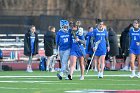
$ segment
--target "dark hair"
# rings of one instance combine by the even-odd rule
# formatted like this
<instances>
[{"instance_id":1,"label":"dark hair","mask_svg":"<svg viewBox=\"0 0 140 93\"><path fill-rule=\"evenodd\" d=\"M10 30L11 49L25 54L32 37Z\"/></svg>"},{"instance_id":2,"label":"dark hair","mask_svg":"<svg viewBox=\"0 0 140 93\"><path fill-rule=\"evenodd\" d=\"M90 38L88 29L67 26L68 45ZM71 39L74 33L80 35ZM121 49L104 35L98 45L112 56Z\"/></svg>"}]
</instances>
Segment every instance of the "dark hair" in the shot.
<instances>
[{"instance_id":1,"label":"dark hair","mask_svg":"<svg viewBox=\"0 0 140 93\"><path fill-rule=\"evenodd\" d=\"M49 26L48 29L50 31L56 27L53 26Z\"/></svg>"},{"instance_id":2,"label":"dark hair","mask_svg":"<svg viewBox=\"0 0 140 93\"><path fill-rule=\"evenodd\" d=\"M95 19L96 24L98 24L102 22L104 22L100 19Z\"/></svg>"},{"instance_id":3,"label":"dark hair","mask_svg":"<svg viewBox=\"0 0 140 93\"><path fill-rule=\"evenodd\" d=\"M88 30L93 27L91 25L90 27L89 25Z\"/></svg>"},{"instance_id":4,"label":"dark hair","mask_svg":"<svg viewBox=\"0 0 140 93\"><path fill-rule=\"evenodd\" d=\"M73 21L70 21L69 24L70 27L73 27Z\"/></svg>"},{"instance_id":5,"label":"dark hair","mask_svg":"<svg viewBox=\"0 0 140 93\"><path fill-rule=\"evenodd\" d=\"M36 26L32 25L28 27L30 28L28 29L32 29L31 28Z\"/></svg>"},{"instance_id":6,"label":"dark hair","mask_svg":"<svg viewBox=\"0 0 140 93\"><path fill-rule=\"evenodd\" d=\"M140 23L140 20L139 19L135 19L132 21L138 21L136 22Z\"/></svg>"}]
</instances>

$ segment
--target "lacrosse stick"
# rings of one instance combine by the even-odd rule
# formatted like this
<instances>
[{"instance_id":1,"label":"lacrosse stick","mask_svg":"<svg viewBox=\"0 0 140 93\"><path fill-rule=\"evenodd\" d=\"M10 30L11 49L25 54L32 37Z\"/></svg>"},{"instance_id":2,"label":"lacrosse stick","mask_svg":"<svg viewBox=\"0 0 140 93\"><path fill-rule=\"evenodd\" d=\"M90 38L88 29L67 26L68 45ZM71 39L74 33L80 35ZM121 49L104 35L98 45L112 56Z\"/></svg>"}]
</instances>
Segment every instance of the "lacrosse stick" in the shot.
<instances>
[{"instance_id":1,"label":"lacrosse stick","mask_svg":"<svg viewBox=\"0 0 140 93\"><path fill-rule=\"evenodd\" d=\"M99 44L101 41L102 40L97 40L99 41L95 42L95 50L93 54L90 62L88 66L88 68L86 74L88 73L90 66L93 60L94 56Z\"/></svg>"}]
</instances>

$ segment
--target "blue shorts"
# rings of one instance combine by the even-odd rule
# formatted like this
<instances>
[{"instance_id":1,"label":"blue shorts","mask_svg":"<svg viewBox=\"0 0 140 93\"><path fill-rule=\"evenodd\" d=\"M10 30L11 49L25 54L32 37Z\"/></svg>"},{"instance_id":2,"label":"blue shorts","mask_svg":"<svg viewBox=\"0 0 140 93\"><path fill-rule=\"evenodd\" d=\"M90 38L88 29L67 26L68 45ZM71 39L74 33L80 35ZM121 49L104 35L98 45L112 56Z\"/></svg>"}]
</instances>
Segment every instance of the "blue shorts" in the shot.
<instances>
[{"instance_id":1,"label":"blue shorts","mask_svg":"<svg viewBox=\"0 0 140 93\"><path fill-rule=\"evenodd\" d=\"M130 54L140 55L140 50L134 49L130 49L129 51L129 55Z\"/></svg>"},{"instance_id":2,"label":"blue shorts","mask_svg":"<svg viewBox=\"0 0 140 93\"><path fill-rule=\"evenodd\" d=\"M86 51L86 54L92 55L93 53L93 51L91 49L90 51Z\"/></svg>"},{"instance_id":3,"label":"blue shorts","mask_svg":"<svg viewBox=\"0 0 140 93\"><path fill-rule=\"evenodd\" d=\"M71 49L70 53L70 57L71 56L81 57L86 55L85 51L72 51Z\"/></svg>"},{"instance_id":4,"label":"blue shorts","mask_svg":"<svg viewBox=\"0 0 140 93\"><path fill-rule=\"evenodd\" d=\"M95 56L99 56L106 55L106 51L102 51L98 50L95 52Z\"/></svg>"}]
</instances>

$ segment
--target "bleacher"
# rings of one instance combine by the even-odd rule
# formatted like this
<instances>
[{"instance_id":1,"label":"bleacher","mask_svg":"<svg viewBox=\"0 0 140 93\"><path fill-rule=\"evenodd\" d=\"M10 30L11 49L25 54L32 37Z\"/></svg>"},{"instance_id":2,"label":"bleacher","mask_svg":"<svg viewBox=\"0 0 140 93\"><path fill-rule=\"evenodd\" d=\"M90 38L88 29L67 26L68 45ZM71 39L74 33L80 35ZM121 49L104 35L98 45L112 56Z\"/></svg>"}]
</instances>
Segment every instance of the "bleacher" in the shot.
<instances>
[{"instance_id":1,"label":"bleacher","mask_svg":"<svg viewBox=\"0 0 140 93\"><path fill-rule=\"evenodd\" d=\"M3 59L0 60L0 62L1 66L6 64L7 65L13 66L10 64L18 64L18 63L26 65L27 60L28 62L28 57L23 54L24 38L24 34L0 34L0 49L2 50L3 54ZM38 64L39 62L40 57L43 56L44 56L45 52L44 54L44 50L43 46L44 48L43 37L44 35L42 34L37 35L39 36L39 54L33 57L33 63L34 63ZM13 52L15 57L13 58L11 58L11 53ZM38 67L34 67L34 69L38 69ZM23 66L22 68L20 67L21 68L19 69L23 69L23 67L27 67L25 66Z\"/></svg>"}]
</instances>

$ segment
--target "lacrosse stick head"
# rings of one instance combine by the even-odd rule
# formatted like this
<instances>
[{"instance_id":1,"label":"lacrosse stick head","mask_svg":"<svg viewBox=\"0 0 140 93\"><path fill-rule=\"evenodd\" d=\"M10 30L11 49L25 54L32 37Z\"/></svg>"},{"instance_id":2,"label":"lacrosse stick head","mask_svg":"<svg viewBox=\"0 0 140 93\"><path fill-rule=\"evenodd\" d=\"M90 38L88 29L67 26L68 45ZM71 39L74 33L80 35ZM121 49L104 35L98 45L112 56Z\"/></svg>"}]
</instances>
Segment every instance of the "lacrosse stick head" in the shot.
<instances>
[{"instance_id":1,"label":"lacrosse stick head","mask_svg":"<svg viewBox=\"0 0 140 93\"><path fill-rule=\"evenodd\" d=\"M97 49L99 44L101 41L102 40L97 40L99 41L95 42L95 51Z\"/></svg>"}]
</instances>

